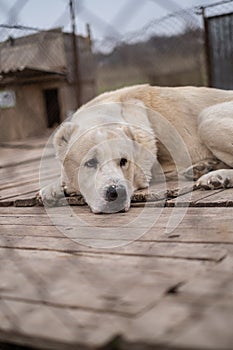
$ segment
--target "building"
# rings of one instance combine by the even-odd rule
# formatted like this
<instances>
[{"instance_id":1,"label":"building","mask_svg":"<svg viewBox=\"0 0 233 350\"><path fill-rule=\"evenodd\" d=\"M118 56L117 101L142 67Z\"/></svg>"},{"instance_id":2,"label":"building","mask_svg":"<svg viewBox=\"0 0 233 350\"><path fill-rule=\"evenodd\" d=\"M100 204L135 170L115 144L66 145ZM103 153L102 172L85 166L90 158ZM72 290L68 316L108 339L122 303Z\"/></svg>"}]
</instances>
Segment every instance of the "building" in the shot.
<instances>
[{"instance_id":1,"label":"building","mask_svg":"<svg viewBox=\"0 0 233 350\"><path fill-rule=\"evenodd\" d=\"M61 122L72 112L77 109L79 100L82 104L92 98L95 94L95 77L96 71L94 57L92 53L90 37L73 36L71 33L65 33L59 28L18 38L10 38L4 42L0 43L0 142L23 139L27 137L34 136L41 134L48 128L54 127ZM78 48L78 65L75 65L76 61L74 52L75 42ZM77 75L77 71L76 67L78 67L78 79L76 79Z\"/></svg>"}]
</instances>

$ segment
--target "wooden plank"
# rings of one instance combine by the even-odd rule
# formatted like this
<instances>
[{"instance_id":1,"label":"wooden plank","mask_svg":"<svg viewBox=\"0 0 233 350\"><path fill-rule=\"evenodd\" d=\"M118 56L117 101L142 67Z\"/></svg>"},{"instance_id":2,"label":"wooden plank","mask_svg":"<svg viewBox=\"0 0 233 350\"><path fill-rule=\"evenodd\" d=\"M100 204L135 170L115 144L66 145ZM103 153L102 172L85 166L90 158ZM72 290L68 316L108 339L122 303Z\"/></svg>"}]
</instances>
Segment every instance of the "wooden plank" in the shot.
<instances>
[{"instance_id":1,"label":"wooden plank","mask_svg":"<svg viewBox=\"0 0 233 350\"><path fill-rule=\"evenodd\" d=\"M25 190L25 188L31 188L33 185L37 190L40 188L39 181L39 173L38 175L34 177L32 176L29 178L25 180L21 180L20 182L11 183L3 187L1 191L1 195L0 200L4 201L3 200L13 196L13 197L17 195L23 194ZM52 174L50 175L48 175L43 179L50 180L56 179L56 175ZM31 198L32 199L33 199L32 195Z\"/></svg>"},{"instance_id":2,"label":"wooden plank","mask_svg":"<svg viewBox=\"0 0 233 350\"><path fill-rule=\"evenodd\" d=\"M1 142L0 144L0 148L5 148L16 149L14 148L21 149L25 149L40 148L44 148L44 147L46 144L47 143L50 132L49 131L48 135L43 135L45 136L39 137L28 138L25 140L21 140L6 142Z\"/></svg>"},{"instance_id":3,"label":"wooden plank","mask_svg":"<svg viewBox=\"0 0 233 350\"><path fill-rule=\"evenodd\" d=\"M0 207L0 217L3 216L13 216L22 215L20 216L29 215L31 216L36 215L43 215L47 216L47 214L45 210L46 209L42 207L24 208L17 208L13 207L13 208L4 207Z\"/></svg>"},{"instance_id":4,"label":"wooden plank","mask_svg":"<svg viewBox=\"0 0 233 350\"><path fill-rule=\"evenodd\" d=\"M176 279L175 285L180 282L189 281L191 277L204 272L206 270L223 264L225 260L217 265L211 261L189 260L184 261L177 259L172 260L168 258L158 258L148 259L144 256L130 255L126 255L123 257L119 255L106 254L101 252L95 253L90 251L88 252L80 251L80 254L73 254L67 251L35 249L24 249L0 248L1 257L1 261L4 265L4 261L10 262L20 266L18 262L23 261L23 266L33 259L36 261L31 265L37 264L38 266L40 261L45 268L47 263L48 273L51 262L53 263L56 271L56 258L59 264L64 261L64 266L68 266L72 268L72 263L76 269L77 261L78 261L80 269L82 270L82 265L86 266L86 262L89 266L92 264L98 268L99 264L103 263L113 267L114 270L116 264L119 269L131 271L136 270L143 274L149 272L162 277L169 278L172 276L172 280Z\"/></svg>"},{"instance_id":5,"label":"wooden plank","mask_svg":"<svg viewBox=\"0 0 233 350\"><path fill-rule=\"evenodd\" d=\"M156 228L156 238L153 243L148 243L149 237L144 237L145 241L142 245L140 241L135 243L124 250L124 248L105 251L90 249L80 246L73 242L54 227L50 226L35 226L29 225L32 218L38 223L38 221L42 223L46 218L45 216L38 218L36 213L33 218L27 215L17 217L5 216L6 224L10 218L15 225L5 224L1 226L1 245L7 247L16 247L19 249L34 249L54 251L72 252L78 254L89 253L97 255L101 253L107 255L115 254L121 256L135 256L160 257L164 259L168 258L177 259L191 259L205 261L221 261L226 255L227 251L223 248L219 249L215 246L202 244L197 247L188 244L178 244L178 240L176 237L176 244L172 243L170 238L162 232ZM110 247L119 243L118 238L110 237L105 235L91 239L88 231L86 235L79 240L85 243L92 242L94 246L99 245L101 247L108 245ZM189 239L194 242L196 230L195 228L194 236ZM21 218L21 223L28 222L28 225L19 225ZM109 239L113 241L107 242L105 242ZM198 240L203 241L202 237ZM32 219L31 224L34 223ZM121 237L121 244L123 240Z\"/></svg>"},{"instance_id":6,"label":"wooden plank","mask_svg":"<svg viewBox=\"0 0 233 350\"><path fill-rule=\"evenodd\" d=\"M149 208L145 212L140 208L133 208L127 213L119 213L112 215L106 214L96 215L90 212L90 209L86 206L82 207L71 207L67 212L66 208L61 207L48 209L47 211L42 207L34 214L28 211L28 214L24 214L23 209L15 212L15 208L9 209L8 214L4 214L2 207L1 210L1 220L0 224L5 225L3 224L9 225L11 224L40 226L45 225L49 226L55 223L59 225L69 226L73 227L78 225L84 227L88 225L93 228L98 227L122 227L127 225L127 227L138 227L139 223L134 221L139 217L140 219L140 227L148 228L148 222L150 217L154 218L154 221L157 222L157 220L164 210L170 215L171 211L167 212L164 208L162 212L160 208L153 209ZM40 216L40 220L38 220L37 212ZM81 220L77 221L76 222L76 218Z\"/></svg>"},{"instance_id":7,"label":"wooden plank","mask_svg":"<svg viewBox=\"0 0 233 350\"><path fill-rule=\"evenodd\" d=\"M218 270L212 269L209 271L201 274L200 276L196 276L186 284L179 288L179 293L185 297L189 296L197 299L204 298L209 298L214 296L224 298L233 297L233 283L232 274L228 271L222 270L220 274Z\"/></svg>"},{"instance_id":8,"label":"wooden plank","mask_svg":"<svg viewBox=\"0 0 233 350\"><path fill-rule=\"evenodd\" d=\"M199 308L197 303L174 299L174 297L166 297L146 311L135 318L106 313L102 313L73 308L62 308L57 305L45 304L38 304L29 300L16 300L8 298L3 299L5 305L4 314L2 309L0 308L2 318L4 321L2 327L8 330L8 334L0 333L0 339L5 336L5 339L12 342L12 335L16 328L14 324L18 319L16 315L20 317L20 332L16 338L20 342L20 334L25 344L31 344L32 339L31 337L32 333L38 344L46 337L50 346L74 345L81 344L94 347L103 345L111 341L116 334L120 335L122 340L119 344L118 349L135 349L140 343L140 349L149 349L151 345L159 349L155 344L159 344L167 349L179 349L183 348L188 349L232 349L232 306L225 307L220 305L209 306L199 302ZM57 337L56 331L62 329ZM110 323L110 327L106 326L105 322ZM100 337L103 331L104 338ZM85 329L84 335L81 331ZM71 332L67 332L67 327Z\"/></svg>"},{"instance_id":9,"label":"wooden plank","mask_svg":"<svg viewBox=\"0 0 233 350\"><path fill-rule=\"evenodd\" d=\"M185 322L178 332L172 334L172 337L168 335L168 343L179 348L186 348L190 346L190 344L195 344L195 349L207 349L216 350L223 349L230 350L232 349L233 339L232 327L233 321L233 311L232 302L225 306L219 305L217 301L210 307L206 308L204 312L200 312L200 308L196 307L196 313L195 318L191 318Z\"/></svg>"},{"instance_id":10,"label":"wooden plank","mask_svg":"<svg viewBox=\"0 0 233 350\"><path fill-rule=\"evenodd\" d=\"M228 188L230 189L220 191L216 191L209 197L207 197L199 199L196 203L197 206L204 206L202 207L211 206L217 207L219 206L232 207L233 205L233 190L232 188Z\"/></svg>"},{"instance_id":11,"label":"wooden plank","mask_svg":"<svg viewBox=\"0 0 233 350\"><path fill-rule=\"evenodd\" d=\"M226 249L229 249L229 245L233 245L233 239L232 230L229 234L226 232L224 233L220 231L222 226L217 227L217 232L213 232L214 228L210 228L204 232L200 231L200 225L196 230L187 228L183 228L177 229L169 235L165 233L165 229L156 230L156 235L154 230L152 230L145 235L141 237L137 241L154 242L176 242L176 243L180 242L190 244L197 244L196 249L198 249L198 243L203 243L201 244L209 243L217 245L218 244L225 244ZM17 237L36 237L34 236L43 237L49 237L51 236L58 237L61 239L65 239L69 238L54 226L31 226L31 230L32 231L28 230L28 225L12 225L8 225L0 226L0 233L5 236L11 235ZM117 243L117 237L111 239ZM90 242L90 238L86 238L88 242L88 239ZM86 239L82 236L82 240ZM123 241L123 236L120 240ZM99 236L99 242L101 239ZM125 239L125 240L127 244L127 239Z\"/></svg>"},{"instance_id":12,"label":"wooden plank","mask_svg":"<svg viewBox=\"0 0 233 350\"><path fill-rule=\"evenodd\" d=\"M36 164L33 162L34 167L35 165L36 173L34 169L31 173L30 170L32 169L25 169L25 171L28 175L25 177L24 175L18 177L19 173L18 174L19 167L11 172L9 168L2 169L2 175L8 179L8 183L4 182L0 182L1 189L0 198L0 205L5 205L5 201L11 200L11 202L15 202L18 198L21 202L17 202L14 204L18 205L27 205L29 199L31 199L31 204L33 201L35 206L36 202L35 196L38 191L40 186L39 180L42 176L44 183L48 183L53 181L53 179L57 177L56 167L53 161L52 164L51 169L47 167L43 167L43 169L39 171L40 164L37 161ZM29 197L28 194L32 194ZM24 198L26 200L24 203Z\"/></svg>"},{"instance_id":13,"label":"wooden plank","mask_svg":"<svg viewBox=\"0 0 233 350\"><path fill-rule=\"evenodd\" d=\"M130 320L127 318L119 317L103 313L94 312L72 308L64 308L54 305L48 305L45 303L38 304L27 301L2 299L0 306L0 313L1 325L0 340L11 344L14 343L24 346L29 346L33 348L35 345L44 349L62 350L69 349L94 349L103 345L109 342L118 334L122 331L124 326Z\"/></svg>"},{"instance_id":14,"label":"wooden plank","mask_svg":"<svg viewBox=\"0 0 233 350\"><path fill-rule=\"evenodd\" d=\"M189 194L185 194L178 198L177 204L175 199L168 200L166 203L166 206L184 206L207 207L232 207L233 205L233 189L227 189L225 190L222 189L218 190L197 190L193 192L192 191L191 199Z\"/></svg>"},{"instance_id":15,"label":"wooden plank","mask_svg":"<svg viewBox=\"0 0 233 350\"><path fill-rule=\"evenodd\" d=\"M227 219L232 215L233 211L231 207L227 208L215 207L217 208L208 207L206 208L190 207L186 209L181 208L177 208L177 211L180 212L184 211L185 215L182 222L190 221L192 219L197 220L193 223L196 225L198 221L197 217L199 216L203 221L206 216L214 220L219 220L219 215L223 216L224 212ZM93 222L96 220L102 220L104 225L105 219L109 218L109 222L121 219L126 220L125 223L131 220L136 216L141 214L144 208L134 208L130 209L127 213L116 213L111 215L107 214L103 214L97 215L92 213L87 206L75 207L71 207L72 213L75 215L85 216L87 220L93 220ZM0 207L0 216L31 216L35 216L39 215L44 216L48 216L46 208L40 206L36 206L32 208L4 208ZM161 219L167 220L167 216L172 215L174 208L164 207L166 208L155 208L155 213L160 213L160 217L157 223L161 221ZM148 207L144 214L150 216L154 213L154 209L152 207ZM58 215L62 216L66 216L65 208L55 208L58 209ZM212 221L209 221L210 226ZM51 215L53 213L51 210ZM55 210L54 216L56 212Z\"/></svg>"},{"instance_id":16,"label":"wooden plank","mask_svg":"<svg viewBox=\"0 0 233 350\"><path fill-rule=\"evenodd\" d=\"M165 229L168 221L172 214L172 211L167 208L163 209L163 213L156 223L156 227L161 229L163 233L161 237L158 236L157 232L152 230L147 233L143 238L154 241L159 238L164 239L169 238L176 241L193 243L198 242L206 243L210 242L217 243L224 243L233 244L233 229L232 224L233 208L189 208L186 213L185 213L180 225L173 230L170 235L166 234ZM176 208L176 213L181 216L183 209L181 208Z\"/></svg>"},{"instance_id":17,"label":"wooden plank","mask_svg":"<svg viewBox=\"0 0 233 350\"><path fill-rule=\"evenodd\" d=\"M131 255L144 256L149 258L154 257L177 259L199 260L206 261L213 261L218 262L225 258L227 254L227 249L210 244L198 244L198 249L193 245L185 243L173 242L161 242L133 241L129 235L127 230L121 230L126 237L118 237L116 238L105 233L101 234L98 238L94 236L95 232L89 229L85 230L83 229L81 234L75 232L71 234L70 230L67 239L59 239L55 236L50 237L32 236L26 235L27 230L32 232L33 228L32 226L24 226L24 236L4 236L4 227L2 230L2 234L0 238L0 246L21 249L30 249L51 250L69 252L76 254L84 252L97 253L95 254L101 253L109 255ZM85 244L94 248L86 248L81 247L78 243ZM120 246L127 243L131 240L130 246L118 248ZM93 249L98 247L98 252ZM108 248L108 250L101 250L104 248Z\"/></svg>"},{"instance_id":18,"label":"wooden plank","mask_svg":"<svg viewBox=\"0 0 233 350\"><path fill-rule=\"evenodd\" d=\"M49 305L39 305L21 301L7 300L3 299L8 310L14 310L15 314L19 315L21 322L20 333L13 334L18 344L33 346L35 343L43 348L61 350L70 349L87 349L112 348L113 344L118 349L146 349L155 348L159 350L164 348L161 344L165 337L174 327L183 323L189 315L189 307L185 305L176 305L171 301L168 303L161 303L154 309L154 313L148 313L147 318L131 318L103 313L91 312L73 309L62 309L58 307ZM12 327L5 320L4 325L8 331L0 332L0 339L2 338L12 342Z\"/></svg>"},{"instance_id":19,"label":"wooden plank","mask_svg":"<svg viewBox=\"0 0 233 350\"><path fill-rule=\"evenodd\" d=\"M0 164L0 168L12 167L18 164L22 164L23 165L31 162L34 161L40 160L42 155L43 151L42 149L33 149L29 150L15 149L12 152L12 149L5 149L1 148L0 151L1 157ZM52 149L50 153L51 155L55 152Z\"/></svg>"},{"instance_id":20,"label":"wooden plank","mask_svg":"<svg viewBox=\"0 0 233 350\"><path fill-rule=\"evenodd\" d=\"M21 141L17 141L8 143L6 142L0 144L0 151L1 157L0 164L0 168L10 167L14 166L18 164L23 164L25 165L33 161L40 161L41 157L43 153L44 146L47 144L48 136L44 136L39 138L33 138ZM46 155L51 156L54 152L52 144L46 146Z\"/></svg>"},{"instance_id":21,"label":"wooden plank","mask_svg":"<svg viewBox=\"0 0 233 350\"><path fill-rule=\"evenodd\" d=\"M123 336L127 343L126 349L130 348L130 343L133 349L137 349L137 345L140 344L138 349L147 349L146 344L148 345L148 350L155 348L167 349L182 350L180 347L174 348L172 347L173 335L177 329L182 328L185 323L193 316L193 309L192 304L183 301L182 303L173 296L168 294L158 303L153 305L152 307L145 312L140 314L137 318L134 319L131 326L127 327L123 335ZM196 349L194 340L193 342L185 345L184 349Z\"/></svg>"},{"instance_id":22,"label":"wooden plank","mask_svg":"<svg viewBox=\"0 0 233 350\"><path fill-rule=\"evenodd\" d=\"M12 188L5 190L1 191L1 199L0 201L3 202L6 200L11 199L17 197L21 197L22 201L24 197L24 195L31 194L30 197L31 199L35 198L35 192L36 194L39 190L39 185L37 181L34 183L30 183L26 185L21 186L17 188Z\"/></svg>"},{"instance_id":23,"label":"wooden plank","mask_svg":"<svg viewBox=\"0 0 233 350\"><path fill-rule=\"evenodd\" d=\"M10 182L14 182L22 180L29 178L33 176L39 172L40 161L33 161L29 163L24 165L19 165L13 166L9 168L0 168L0 185L2 189Z\"/></svg>"},{"instance_id":24,"label":"wooden plank","mask_svg":"<svg viewBox=\"0 0 233 350\"><path fill-rule=\"evenodd\" d=\"M65 227L69 228L73 226L85 227L87 225L92 226L92 229L100 227L104 228L109 227L119 227L119 230L126 225L133 228L145 229L146 234L142 235L139 239L140 241L169 242L200 243L218 243L233 244L233 229L232 224L233 208L189 208L185 214L181 224L173 230L172 234L167 234L165 229L168 221L172 213L172 208L163 208L158 220L155 220L153 228L149 229L148 225L148 221L154 214L154 208L148 208L144 215L140 220L140 225L134 220L141 214L141 208L133 208L127 213L120 213L113 215L95 215L91 213L87 207L72 207L74 218L77 214L80 222L72 222L68 216L68 224L66 224L67 218L63 212L63 208L59 208L58 216ZM6 234L31 236L35 233L35 229L38 235L47 236L51 231L53 235L60 235L60 231L52 227L53 223L47 215L46 210L42 207L34 207L32 208L0 208L0 213L1 217L0 222L0 230ZM183 208L177 208L178 215L181 215ZM30 231L27 226L30 226L35 228ZM224 218L220 222L219 217ZM121 236L122 241L125 238Z\"/></svg>"},{"instance_id":25,"label":"wooden plank","mask_svg":"<svg viewBox=\"0 0 233 350\"><path fill-rule=\"evenodd\" d=\"M166 297L157 305L141 315L133 321L133 326L127 329L126 339L132 344L133 342L136 347L138 343L143 347L144 344L151 344L151 348L153 348L152 344L160 344L163 349L207 349L216 350L222 349L231 350L233 342L232 328L233 310L231 299L225 300L225 304L218 301L218 299L211 299L207 304L205 300L185 300L176 295L170 295ZM168 332L161 332L163 323L167 325L170 323L166 317L168 313L173 320L177 320L176 324L172 323ZM160 326L156 327L157 321L160 321Z\"/></svg>"},{"instance_id":26,"label":"wooden plank","mask_svg":"<svg viewBox=\"0 0 233 350\"><path fill-rule=\"evenodd\" d=\"M165 292L181 281L179 276L161 272L156 277L153 271L148 269L146 273L141 274L141 270L136 269L131 265L127 265L127 261L116 264L112 259L93 259L92 257L84 256L80 257L76 256L58 255L49 255L49 253L42 258L38 255L28 254L27 259L17 255L17 251L5 252L1 249L1 268L0 272L1 282L0 296L3 298L12 298L24 300L50 303L52 305L60 305L64 307L77 308L88 310L109 312L127 316L136 314L141 311L149 305L159 300Z\"/></svg>"},{"instance_id":27,"label":"wooden plank","mask_svg":"<svg viewBox=\"0 0 233 350\"><path fill-rule=\"evenodd\" d=\"M6 310L2 310L0 315L4 322L1 326L6 329L0 333L0 339L10 342L14 341L19 344L31 346L37 345L43 348L54 349L96 349L102 346L109 347L114 343L118 349L149 349L153 348L160 349L216 349L232 350L232 333L231 329L232 319L232 308L226 309L217 306L210 308L205 307L196 309L191 303L180 303L168 298L138 318L130 318L114 315L73 309L65 309L45 304L39 305L24 301L18 301L3 299ZM20 333L12 322L19 319L15 316L20 316ZM7 318L9 312L11 318Z\"/></svg>"},{"instance_id":28,"label":"wooden plank","mask_svg":"<svg viewBox=\"0 0 233 350\"><path fill-rule=\"evenodd\" d=\"M39 168L40 164L35 164L34 162L33 166L21 173L18 171L19 169L12 171L8 169L10 168L5 168L0 170L0 177L1 175L0 185L1 191L10 188L16 187L16 191L17 191L17 187L22 186L31 182L38 182L41 175L39 171ZM48 179L52 179L53 177L57 177L57 174L54 174L54 170L52 169L43 173L43 178Z\"/></svg>"},{"instance_id":29,"label":"wooden plank","mask_svg":"<svg viewBox=\"0 0 233 350\"><path fill-rule=\"evenodd\" d=\"M207 200L205 201L211 202L212 195L213 196L217 194L215 193L220 193L224 192L225 194L225 191L221 190L196 190L191 193L192 194L189 193L179 196L179 199L171 199L166 202L166 206L170 207L177 206L185 207L186 206L197 206L197 203L202 200Z\"/></svg>"}]
</instances>

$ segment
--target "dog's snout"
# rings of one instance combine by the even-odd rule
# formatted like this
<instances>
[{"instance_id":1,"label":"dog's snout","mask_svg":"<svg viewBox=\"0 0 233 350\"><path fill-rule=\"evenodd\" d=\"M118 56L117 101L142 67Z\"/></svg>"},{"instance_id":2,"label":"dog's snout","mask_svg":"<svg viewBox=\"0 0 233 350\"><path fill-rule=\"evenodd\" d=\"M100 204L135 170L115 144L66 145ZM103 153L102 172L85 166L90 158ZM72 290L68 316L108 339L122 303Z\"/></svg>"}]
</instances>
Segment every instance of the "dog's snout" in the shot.
<instances>
[{"instance_id":1,"label":"dog's snout","mask_svg":"<svg viewBox=\"0 0 233 350\"><path fill-rule=\"evenodd\" d=\"M121 185L117 186L116 185L112 185L108 187L106 191L106 200L109 202L116 201L114 200L119 199L120 201L124 201L126 199L127 195L126 189L125 187Z\"/></svg>"}]
</instances>

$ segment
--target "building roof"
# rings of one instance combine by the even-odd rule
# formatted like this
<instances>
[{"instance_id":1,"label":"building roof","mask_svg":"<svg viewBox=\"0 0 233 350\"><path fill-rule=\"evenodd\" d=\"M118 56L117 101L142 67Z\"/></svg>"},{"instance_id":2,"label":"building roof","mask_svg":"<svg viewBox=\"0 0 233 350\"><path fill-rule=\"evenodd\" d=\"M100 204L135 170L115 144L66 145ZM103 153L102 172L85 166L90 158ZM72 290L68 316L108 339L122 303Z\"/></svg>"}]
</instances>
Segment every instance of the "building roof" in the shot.
<instances>
[{"instance_id":1,"label":"building roof","mask_svg":"<svg viewBox=\"0 0 233 350\"><path fill-rule=\"evenodd\" d=\"M1 80L1 76L2 78L7 77L12 77L17 78L21 77L24 78L37 77L43 75L49 75L64 76L67 74L63 72L61 72L48 70L31 68L29 67L21 67L18 69L13 71L13 70L6 72L2 72L0 76L0 82Z\"/></svg>"},{"instance_id":2,"label":"building roof","mask_svg":"<svg viewBox=\"0 0 233 350\"><path fill-rule=\"evenodd\" d=\"M63 34L61 30L56 30L52 31L48 31L42 32L22 38L12 39L0 44L0 74L4 76L13 73L31 70L49 73L65 73L67 65L64 47Z\"/></svg>"}]
</instances>

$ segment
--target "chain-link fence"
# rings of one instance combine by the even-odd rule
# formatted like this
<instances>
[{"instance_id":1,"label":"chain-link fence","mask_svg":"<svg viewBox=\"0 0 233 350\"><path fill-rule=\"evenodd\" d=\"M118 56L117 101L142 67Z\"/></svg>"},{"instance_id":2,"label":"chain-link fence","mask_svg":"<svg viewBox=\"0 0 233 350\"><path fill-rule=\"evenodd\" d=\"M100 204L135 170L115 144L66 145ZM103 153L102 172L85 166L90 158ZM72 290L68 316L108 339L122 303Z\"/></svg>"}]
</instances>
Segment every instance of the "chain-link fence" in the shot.
<instances>
[{"instance_id":1,"label":"chain-link fence","mask_svg":"<svg viewBox=\"0 0 233 350\"><path fill-rule=\"evenodd\" d=\"M123 35L108 36L101 40L96 40L94 30L92 39L88 30L85 37L75 37L70 33L65 33L60 29L29 28L18 24L17 15L22 7L27 4L27 0L18 0L9 11L5 24L0 22L0 141L9 141L43 133L47 127L55 127L77 108L79 97L82 103L98 93L123 86L141 83L148 83L160 85L206 85L207 79L205 41L201 12L195 8L178 11L160 19L153 20L135 32ZM37 236L42 248L38 248L39 259L47 258L46 252L59 256L59 262L51 257L49 267L47 261L39 266L37 252L34 252L35 259L29 258L32 236L27 238L24 232L13 235L12 230L17 228L11 228L12 239L3 241L5 252L0 258L1 262L0 267L10 281L17 275L19 285L14 284L16 290L22 291L22 285L26 292L18 299L19 303L26 298L41 309L38 300L51 307L52 321L58 321L53 325L56 333L57 323L74 337L77 331L73 325L79 325L72 313L72 307L62 312L56 307L57 289L63 291L71 280L80 282L72 292L73 298L80 294L80 308L88 309L89 300L86 301L86 290L91 291L90 295L101 298L98 294L98 289L111 279L112 284L107 286L106 290L114 289L119 299L122 293L117 273L112 277L112 272L108 265L100 265L85 261L81 256L78 262L72 256L72 244L63 241L55 250L53 238L65 241L63 235L58 235L46 218L38 230ZM20 332L21 322L9 299L1 299L0 308L1 312L9 322L10 328ZM135 14L133 6L141 6L139 2L127 1L120 13L118 13L119 25L125 18L125 12L129 18ZM67 24L67 13L61 13L60 18L51 28L55 27L63 21ZM114 266L119 265L117 272L124 269L118 260ZM125 281L131 281L127 271L124 276ZM70 258L64 262L64 254L70 254ZM32 312L30 308L23 312L28 316ZM78 54L78 62L75 62L75 49ZM85 337L85 327L79 322ZM44 237L48 245L44 251ZM0 11L5 6L0 0ZM98 321L94 320L92 324L93 329ZM108 301L110 306L114 303L114 299ZM29 224L33 219L25 217ZM22 246L26 252L19 253ZM148 261L145 271L151 265ZM125 294L130 293L131 285ZM62 213L56 216L62 219ZM64 307L67 300L64 295ZM96 25L102 25L96 20ZM140 279L136 286L140 286ZM17 246L19 241L24 242ZM146 284L145 290L149 288ZM132 284L136 282L132 279Z\"/></svg>"}]
</instances>

